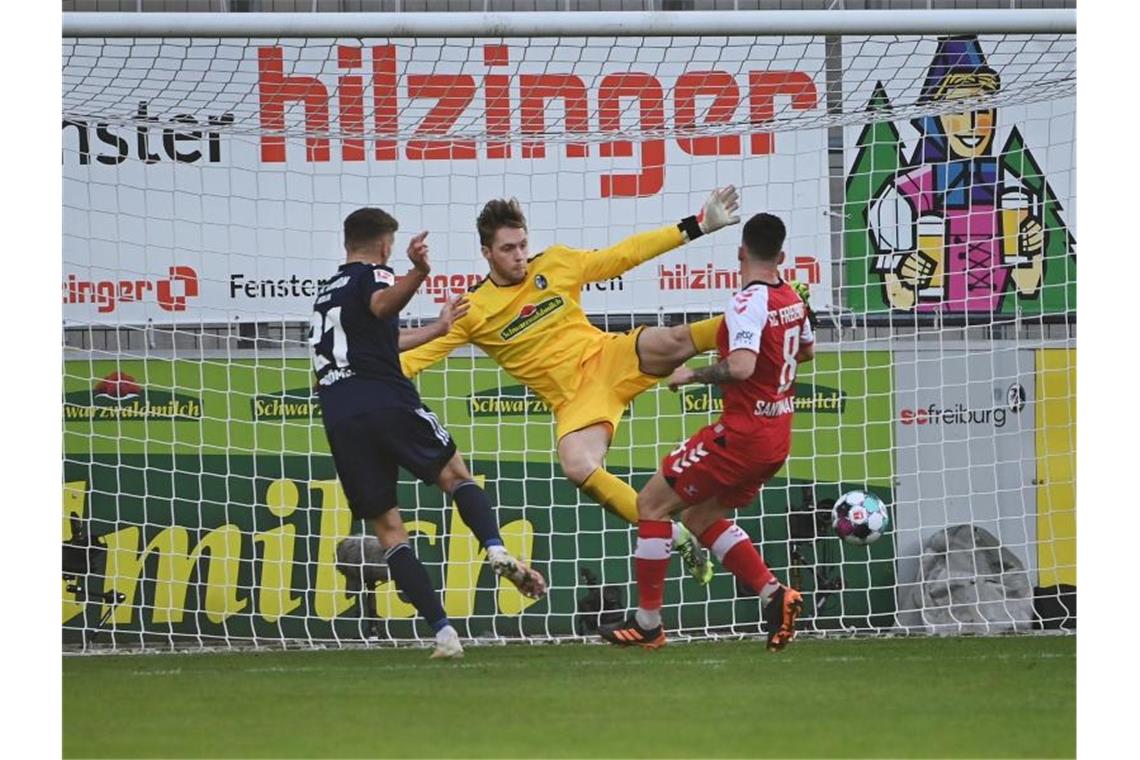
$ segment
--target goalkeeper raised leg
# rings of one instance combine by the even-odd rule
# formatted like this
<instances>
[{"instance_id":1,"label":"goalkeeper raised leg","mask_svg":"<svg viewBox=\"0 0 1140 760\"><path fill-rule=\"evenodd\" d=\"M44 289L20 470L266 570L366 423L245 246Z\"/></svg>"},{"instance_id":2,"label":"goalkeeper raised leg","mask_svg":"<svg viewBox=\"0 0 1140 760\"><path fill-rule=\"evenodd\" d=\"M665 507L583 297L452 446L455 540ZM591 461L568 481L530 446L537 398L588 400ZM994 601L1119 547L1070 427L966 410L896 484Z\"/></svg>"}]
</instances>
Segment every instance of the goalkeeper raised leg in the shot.
<instances>
[{"instance_id":1,"label":"goalkeeper raised leg","mask_svg":"<svg viewBox=\"0 0 1140 760\"><path fill-rule=\"evenodd\" d=\"M468 293L470 309L445 335L400 355L403 370L410 378L464 344L474 344L547 403L555 416L558 457L566 478L609 511L636 526L638 519L635 490L604 469L604 459L627 404L696 354L714 349L722 317L671 327L639 327L624 333L608 333L590 325L579 303L584 284L610 279L703 235L739 222L737 190L731 186L713 191L699 213L655 230L636 234L604 249L582 250L556 244L531 257L526 219L517 199L495 199L486 204L477 220L482 252L488 263L490 273ZM713 571L708 556L681 524L674 525L674 544L691 574L705 584Z\"/></svg>"}]
</instances>

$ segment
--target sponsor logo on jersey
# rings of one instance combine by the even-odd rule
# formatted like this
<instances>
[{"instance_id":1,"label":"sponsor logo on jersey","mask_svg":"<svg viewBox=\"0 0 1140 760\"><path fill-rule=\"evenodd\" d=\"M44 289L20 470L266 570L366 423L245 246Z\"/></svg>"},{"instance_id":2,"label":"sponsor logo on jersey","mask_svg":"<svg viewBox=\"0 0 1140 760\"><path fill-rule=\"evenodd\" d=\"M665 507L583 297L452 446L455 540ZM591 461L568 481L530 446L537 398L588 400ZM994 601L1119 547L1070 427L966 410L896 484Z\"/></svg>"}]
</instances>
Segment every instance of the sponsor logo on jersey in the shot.
<instances>
[{"instance_id":1,"label":"sponsor logo on jersey","mask_svg":"<svg viewBox=\"0 0 1140 760\"><path fill-rule=\"evenodd\" d=\"M733 345L744 343L751 344L755 337L754 332L742 330L736 333L733 339Z\"/></svg>"},{"instance_id":2,"label":"sponsor logo on jersey","mask_svg":"<svg viewBox=\"0 0 1140 760\"><path fill-rule=\"evenodd\" d=\"M795 384L795 398L790 400L795 412L810 412L826 414L841 414L845 411L847 394L842 390L823 386L806 384ZM723 414L723 399L720 389L715 386L702 389L682 390L682 413Z\"/></svg>"},{"instance_id":3,"label":"sponsor logo on jersey","mask_svg":"<svg viewBox=\"0 0 1140 760\"><path fill-rule=\"evenodd\" d=\"M185 312L189 300L199 295L199 283L197 273L192 267L175 265L168 268L168 276L164 279L83 280L72 274L67 276L63 284L63 305L95 304L99 313L104 314L114 312L121 303L155 301L162 310L169 312Z\"/></svg>"},{"instance_id":4,"label":"sponsor logo on jersey","mask_svg":"<svg viewBox=\"0 0 1140 760\"><path fill-rule=\"evenodd\" d=\"M388 286L394 285L396 280L395 275L391 272L385 269L377 268L374 271L374 276L375 282L384 284Z\"/></svg>"},{"instance_id":5,"label":"sponsor logo on jersey","mask_svg":"<svg viewBox=\"0 0 1140 760\"><path fill-rule=\"evenodd\" d=\"M350 368L342 368L339 367L328 370L325 374L321 376L318 382L320 386L327 387L331 386L337 382L355 376L355 372Z\"/></svg>"},{"instance_id":6,"label":"sponsor logo on jersey","mask_svg":"<svg viewBox=\"0 0 1140 760\"><path fill-rule=\"evenodd\" d=\"M283 389L280 393L255 396L251 400L251 411L254 421L279 421L289 419L320 419L321 407L318 397L312 388Z\"/></svg>"},{"instance_id":7,"label":"sponsor logo on jersey","mask_svg":"<svg viewBox=\"0 0 1140 760\"><path fill-rule=\"evenodd\" d=\"M519 315L500 331L500 335L503 340L511 339L564 306L565 300L560 296L554 296L535 304L527 304L520 310Z\"/></svg>"},{"instance_id":8,"label":"sponsor logo on jersey","mask_svg":"<svg viewBox=\"0 0 1140 760\"><path fill-rule=\"evenodd\" d=\"M64 397L63 416L65 422L87 421L199 420L203 415L201 399L167 390L146 389L129 374L114 371L97 382L91 390L67 393Z\"/></svg>"},{"instance_id":9,"label":"sponsor logo on jersey","mask_svg":"<svg viewBox=\"0 0 1140 760\"><path fill-rule=\"evenodd\" d=\"M534 284L538 289L543 290L548 287L548 281L543 275L539 274L534 277Z\"/></svg>"}]
</instances>

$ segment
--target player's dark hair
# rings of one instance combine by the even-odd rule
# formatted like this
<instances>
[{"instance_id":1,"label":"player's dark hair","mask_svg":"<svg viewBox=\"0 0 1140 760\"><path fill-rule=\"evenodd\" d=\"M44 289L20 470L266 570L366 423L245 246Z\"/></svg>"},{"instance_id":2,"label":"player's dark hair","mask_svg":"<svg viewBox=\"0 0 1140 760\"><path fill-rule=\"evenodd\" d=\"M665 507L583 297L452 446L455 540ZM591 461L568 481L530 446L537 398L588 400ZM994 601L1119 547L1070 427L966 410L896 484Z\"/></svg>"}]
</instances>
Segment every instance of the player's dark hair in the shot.
<instances>
[{"instance_id":1,"label":"player's dark hair","mask_svg":"<svg viewBox=\"0 0 1140 760\"><path fill-rule=\"evenodd\" d=\"M477 219L477 224L481 245L490 247L497 232L500 228L507 227L526 230L526 219L518 200L513 197L509 199L495 199L487 202Z\"/></svg>"},{"instance_id":2,"label":"player's dark hair","mask_svg":"<svg viewBox=\"0 0 1140 760\"><path fill-rule=\"evenodd\" d=\"M348 215L344 221L344 243L347 249L353 249L370 244L380 237L398 231L398 223L396 219L386 212L378 208L366 207L357 210Z\"/></svg>"},{"instance_id":3,"label":"player's dark hair","mask_svg":"<svg viewBox=\"0 0 1140 760\"><path fill-rule=\"evenodd\" d=\"M772 262L777 260L782 249L786 236L786 229L784 223L777 216L767 213L760 213L751 217L745 224L742 231L742 242L745 249L752 258L759 261Z\"/></svg>"}]
</instances>

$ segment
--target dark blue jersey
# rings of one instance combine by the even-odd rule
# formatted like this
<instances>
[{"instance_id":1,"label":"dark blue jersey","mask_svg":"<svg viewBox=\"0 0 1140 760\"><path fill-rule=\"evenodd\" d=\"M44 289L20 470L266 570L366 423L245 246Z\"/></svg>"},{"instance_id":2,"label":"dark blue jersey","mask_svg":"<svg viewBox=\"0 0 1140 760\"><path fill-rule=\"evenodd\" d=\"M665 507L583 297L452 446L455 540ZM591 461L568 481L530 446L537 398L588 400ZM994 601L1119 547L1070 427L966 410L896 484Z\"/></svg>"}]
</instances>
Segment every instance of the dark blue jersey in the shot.
<instances>
[{"instance_id":1,"label":"dark blue jersey","mask_svg":"<svg viewBox=\"0 0 1140 760\"><path fill-rule=\"evenodd\" d=\"M399 328L398 315L379 320L371 311L370 302L373 294L394 284L396 280L391 269L385 266L352 261L340 266L336 275L323 286L316 297L309 338L325 425L329 426L343 419L381 408L403 408L418 409L422 406L417 390L401 371L398 346Z\"/></svg>"}]
</instances>

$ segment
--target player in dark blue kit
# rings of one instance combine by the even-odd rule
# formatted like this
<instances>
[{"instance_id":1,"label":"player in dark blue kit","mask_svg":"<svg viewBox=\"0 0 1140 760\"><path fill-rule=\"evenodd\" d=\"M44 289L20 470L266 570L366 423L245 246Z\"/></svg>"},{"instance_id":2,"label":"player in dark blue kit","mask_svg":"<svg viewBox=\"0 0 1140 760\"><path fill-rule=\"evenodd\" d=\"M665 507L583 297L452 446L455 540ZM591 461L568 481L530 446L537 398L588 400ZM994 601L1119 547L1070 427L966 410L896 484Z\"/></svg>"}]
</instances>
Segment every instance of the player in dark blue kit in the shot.
<instances>
[{"instance_id":1,"label":"player in dark blue kit","mask_svg":"<svg viewBox=\"0 0 1140 760\"><path fill-rule=\"evenodd\" d=\"M460 516L479 540L495 573L510 580L526 597L539 598L546 592L543 576L510 555L504 547L493 510L484 491L474 481L451 438L434 414L423 405L417 391L401 370L398 353L443 335L467 307L463 299L446 304L437 323L401 331L397 317L430 271L425 231L413 238L407 251L414 268L398 281L388 264L399 223L380 208L362 208L349 215L343 224L347 260L318 293L311 322L310 341L327 438L352 515L370 522L383 548L392 580L436 632L434 657L460 657L464 653L456 630L451 626L426 571L412 549L396 503L397 467L403 467L424 482L437 485L457 503Z\"/></svg>"}]
</instances>

